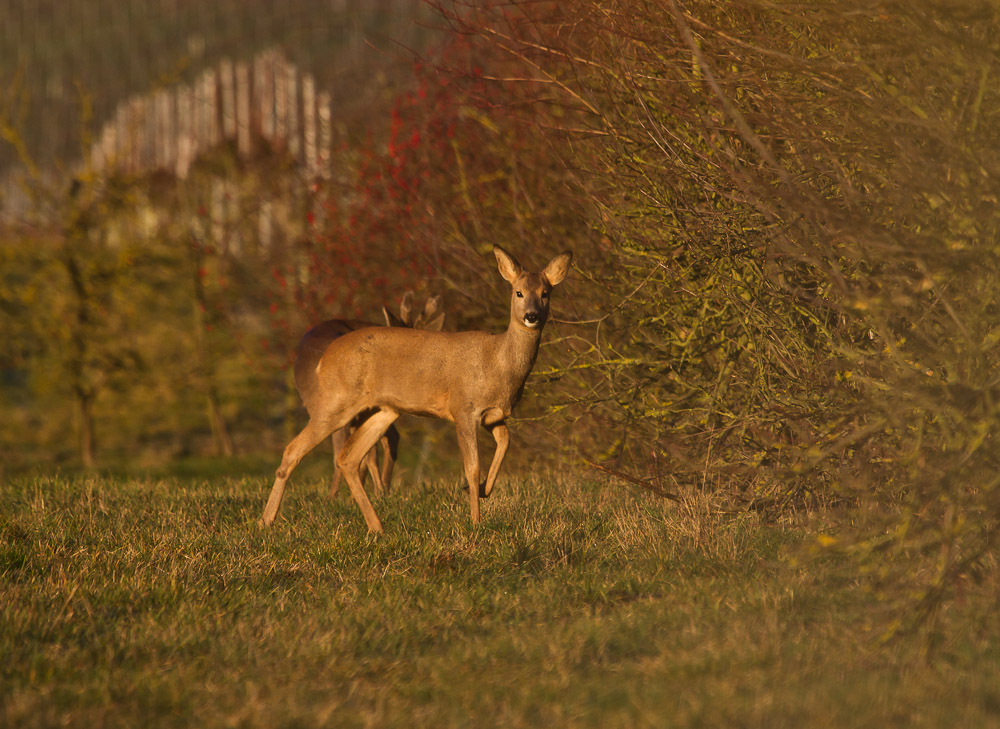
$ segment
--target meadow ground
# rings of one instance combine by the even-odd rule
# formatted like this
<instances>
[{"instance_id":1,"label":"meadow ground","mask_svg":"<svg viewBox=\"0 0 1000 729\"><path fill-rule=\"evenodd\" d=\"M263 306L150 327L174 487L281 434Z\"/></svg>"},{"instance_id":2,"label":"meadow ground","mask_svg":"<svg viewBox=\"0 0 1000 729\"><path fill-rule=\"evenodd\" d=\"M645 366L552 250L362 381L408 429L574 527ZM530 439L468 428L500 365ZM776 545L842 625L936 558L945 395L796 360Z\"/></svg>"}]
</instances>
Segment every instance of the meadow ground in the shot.
<instances>
[{"instance_id":1,"label":"meadow ground","mask_svg":"<svg viewBox=\"0 0 1000 729\"><path fill-rule=\"evenodd\" d=\"M764 524L754 515L716 516L696 497L679 504L597 483L563 478L504 478L475 529L455 480L400 488L375 504L388 532L378 539L367 536L359 511L345 495L331 503L319 477L304 470L290 486L278 522L268 531L256 527L270 484L266 476L16 476L3 482L0 518L0 725L7 727L465 727L975 727L1000 726L1000 649L995 586L979 586L949 607L931 656L924 635L878 644L877 637L892 616L854 577L855 565L838 559L796 560L809 533L795 524Z\"/></svg>"}]
</instances>

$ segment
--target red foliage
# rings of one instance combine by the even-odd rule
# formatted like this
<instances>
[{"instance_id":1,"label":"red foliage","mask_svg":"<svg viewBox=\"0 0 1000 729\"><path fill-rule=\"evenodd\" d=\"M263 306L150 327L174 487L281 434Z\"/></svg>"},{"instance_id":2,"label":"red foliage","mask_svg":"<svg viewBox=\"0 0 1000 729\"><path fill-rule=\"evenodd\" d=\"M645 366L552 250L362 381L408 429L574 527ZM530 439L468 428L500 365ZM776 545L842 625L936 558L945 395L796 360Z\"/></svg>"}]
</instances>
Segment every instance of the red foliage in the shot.
<instances>
[{"instance_id":1,"label":"red foliage","mask_svg":"<svg viewBox=\"0 0 1000 729\"><path fill-rule=\"evenodd\" d=\"M387 141L378 145L370 138L355 153L358 164L352 180L318 198L324 212L319 223L310 217L312 235L306 245L310 266L309 289L301 294L300 306L312 322L335 316L373 317L383 304L395 303L406 289L417 289L442 266L442 247L486 243L469 237L488 236L481 219L494 219L491 209L511 203L510 187L503 174L509 167L511 157L523 154L523 135L517 134L510 106L502 103L503 85L483 79L484 49L474 48L466 38L457 38L440 53L439 66L421 63L414 64L415 90L398 94L389 110Z\"/></svg>"}]
</instances>

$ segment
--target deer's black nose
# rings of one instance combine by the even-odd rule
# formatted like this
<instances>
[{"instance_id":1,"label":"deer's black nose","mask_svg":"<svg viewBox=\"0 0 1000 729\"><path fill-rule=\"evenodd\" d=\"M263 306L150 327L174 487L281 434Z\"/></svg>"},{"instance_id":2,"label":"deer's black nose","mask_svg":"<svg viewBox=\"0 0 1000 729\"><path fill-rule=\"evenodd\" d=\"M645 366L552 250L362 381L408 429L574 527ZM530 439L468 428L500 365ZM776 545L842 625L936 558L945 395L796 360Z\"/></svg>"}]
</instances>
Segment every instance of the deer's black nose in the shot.
<instances>
[{"instance_id":1,"label":"deer's black nose","mask_svg":"<svg viewBox=\"0 0 1000 729\"><path fill-rule=\"evenodd\" d=\"M536 313L532 312L529 312L524 315L524 319L526 323L531 324L535 324L540 320L540 316Z\"/></svg>"}]
</instances>

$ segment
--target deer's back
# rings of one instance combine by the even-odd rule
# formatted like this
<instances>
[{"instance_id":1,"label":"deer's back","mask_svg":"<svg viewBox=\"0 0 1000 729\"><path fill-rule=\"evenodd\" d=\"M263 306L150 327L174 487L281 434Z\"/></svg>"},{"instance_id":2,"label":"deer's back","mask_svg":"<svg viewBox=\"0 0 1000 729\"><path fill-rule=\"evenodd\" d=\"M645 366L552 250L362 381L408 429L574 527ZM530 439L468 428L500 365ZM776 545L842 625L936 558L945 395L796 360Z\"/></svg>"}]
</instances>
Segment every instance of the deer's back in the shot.
<instances>
[{"instance_id":1,"label":"deer's back","mask_svg":"<svg viewBox=\"0 0 1000 729\"><path fill-rule=\"evenodd\" d=\"M357 408L390 407L399 411L451 419L456 410L492 406L510 396L507 390L518 389L524 381L507 385L496 377L500 360L500 336L482 332L433 332L420 330L373 327L345 334L329 345L318 367L319 385L325 396L331 394Z\"/></svg>"}]
</instances>

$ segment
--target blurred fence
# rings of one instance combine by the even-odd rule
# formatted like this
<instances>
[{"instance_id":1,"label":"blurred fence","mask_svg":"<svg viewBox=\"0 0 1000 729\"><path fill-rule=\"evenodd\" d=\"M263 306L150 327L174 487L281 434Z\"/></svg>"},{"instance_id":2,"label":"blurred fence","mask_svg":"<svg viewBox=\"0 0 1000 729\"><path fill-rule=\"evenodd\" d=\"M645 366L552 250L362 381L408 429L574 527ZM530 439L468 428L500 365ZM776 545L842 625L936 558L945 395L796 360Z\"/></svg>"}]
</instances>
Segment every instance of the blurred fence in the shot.
<instances>
[{"instance_id":1,"label":"blurred fence","mask_svg":"<svg viewBox=\"0 0 1000 729\"><path fill-rule=\"evenodd\" d=\"M93 132L91 123L104 124L123 100L182 82L192 84L205 67L218 67L223 58L246 60L268 48L280 48L298 68L315 76L318 88L329 90L338 102L338 123L342 123L347 109L354 103L367 104L378 85L372 81L396 63L408 66L406 48L418 52L436 41L438 25L432 8L421 0L214 0L205 3L180 0L62 0L57 2L0 1L0 116L5 112L24 143L27 152L43 171L81 157L81 134ZM0 140L0 177L22 164L16 149Z\"/></svg>"},{"instance_id":2,"label":"blurred fence","mask_svg":"<svg viewBox=\"0 0 1000 729\"><path fill-rule=\"evenodd\" d=\"M222 60L217 66L204 70L194 82L160 90L123 101L95 137L90 154L91 166L96 173L116 172L139 175L163 170L184 179L197 157L224 143L232 144L239 158L248 159L263 151L283 152L298 162L309 180L330 176L332 132L330 92L318 90L313 76L302 72L276 49L257 54L251 62Z\"/></svg>"}]
</instances>

